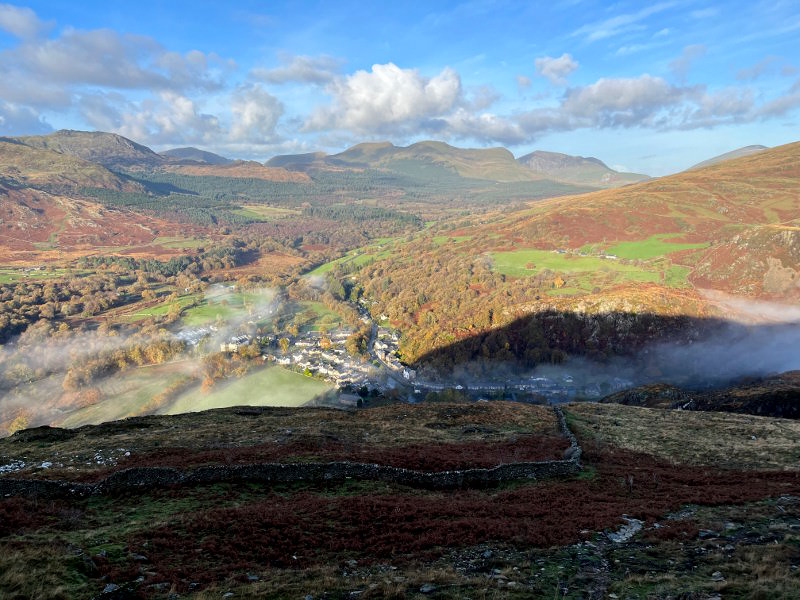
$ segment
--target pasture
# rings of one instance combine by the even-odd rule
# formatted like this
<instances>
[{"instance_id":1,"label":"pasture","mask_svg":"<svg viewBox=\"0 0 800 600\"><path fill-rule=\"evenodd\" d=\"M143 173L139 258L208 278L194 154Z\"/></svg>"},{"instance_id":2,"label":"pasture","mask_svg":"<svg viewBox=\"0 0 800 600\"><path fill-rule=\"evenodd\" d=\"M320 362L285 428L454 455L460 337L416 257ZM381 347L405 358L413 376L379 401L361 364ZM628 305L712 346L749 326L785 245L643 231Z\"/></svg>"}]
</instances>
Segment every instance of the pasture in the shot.
<instances>
[{"instance_id":1,"label":"pasture","mask_svg":"<svg viewBox=\"0 0 800 600\"><path fill-rule=\"evenodd\" d=\"M301 406L332 389L328 383L315 379L278 367L267 367L251 372L243 377L220 382L205 393L198 386L183 393L162 411L163 414L175 414L244 405L258 406L295 407Z\"/></svg>"}]
</instances>

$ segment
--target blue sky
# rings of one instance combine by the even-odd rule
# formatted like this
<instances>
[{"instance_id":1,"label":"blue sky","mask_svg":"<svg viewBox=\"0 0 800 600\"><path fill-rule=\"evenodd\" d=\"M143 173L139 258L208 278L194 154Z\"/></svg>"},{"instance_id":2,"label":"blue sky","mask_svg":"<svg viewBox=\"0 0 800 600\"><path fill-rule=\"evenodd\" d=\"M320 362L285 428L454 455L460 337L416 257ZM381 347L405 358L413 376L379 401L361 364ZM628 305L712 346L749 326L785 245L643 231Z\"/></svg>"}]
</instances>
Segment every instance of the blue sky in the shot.
<instances>
[{"instance_id":1,"label":"blue sky","mask_svg":"<svg viewBox=\"0 0 800 600\"><path fill-rule=\"evenodd\" d=\"M318 2L144 2L38 2L0 5L0 135L39 133L61 128L115 131L158 150L191 144L229 156L264 160L276 154L322 150L334 152L361 141L388 140L401 145L422 139L442 139L460 147L507 146L518 156L536 148L597 157L616 167L656 175L677 171L708 157L748 144L776 145L800 140L800 4L795 1L745 2L664 1L655 3L574 1L554 3L493 1L412 3Z\"/></svg>"}]
</instances>

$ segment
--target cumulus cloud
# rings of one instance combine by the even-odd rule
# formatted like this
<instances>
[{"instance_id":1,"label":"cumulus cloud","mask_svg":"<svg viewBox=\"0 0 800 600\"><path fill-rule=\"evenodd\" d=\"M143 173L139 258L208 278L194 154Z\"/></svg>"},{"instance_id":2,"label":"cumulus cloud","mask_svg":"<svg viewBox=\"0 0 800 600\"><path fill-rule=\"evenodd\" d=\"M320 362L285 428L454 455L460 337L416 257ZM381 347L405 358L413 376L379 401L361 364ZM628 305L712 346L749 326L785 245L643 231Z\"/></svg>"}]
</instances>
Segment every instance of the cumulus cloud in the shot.
<instances>
[{"instance_id":1,"label":"cumulus cloud","mask_svg":"<svg viewBox=\"0 0 800 600\"><path fill-rule=\"evenodd\" d=\"M463 108L459 108L452 115L440 120L440 130L450 136L465 139L473 139L488 144L499 142L512 145L525 142L528 138L527 134L519 124L509 119L490 113L476 114Z\"/></svg>"},{"instance_id":2,"label":"cumulus cloud","mask_svg":"<svg viewBox=\"0 0 800 600\"><path fill-rule=\"evenodd\" d=\"M123 106L117 107L112 104L113 98L108 98L104 107L100 96L87 97L82 105L86 117L94 126L114 124L110 129L126 137L148 144L156 145L167 144L193 144L214 142L222 132L219 120L216 116L202 113L196 103L187 97L171 91L164 91L139 103L124 102Z\"/></svg>"},{"instance_id":3,"label":"cumulus cloud","mask_svg":"<svg viewBox=\"0 0 800 600\"><path fill-rule=\"evenodd\" d=\"M125 34L106 29L87 31L67 29L55 39L39 39L23 41L19 46L0 53L0 62L14 66L3 69L16 80L56 83L62 86L95 85L119 89L176 90L219 88L221 84L209 67L210 57L196 50L183 55L168 51L150 37Z\"/></svg>"},{"instance_id":4,"label":"cumulus cloud","mask_svg":"<svg viewBox=\"0 0 800 600\"><path fill-rule=\"evenodd\" d=\"M550 81L553 85L564 86L567 84L566 77L578 68L578 64L570 54L564 53L558 58L546 56L535 59L535 67L537 75L544 77Z\"/></svg>"},{"instance_id":5,"label":"cumulus cloud","mask_svg":"<svg viewBox=\"0 0 800 600\"><path fill-rule=\"evenodd\" d=\"M331 56L323 55L316 57L290 55L285 53L278 56L283 65L274 69L256 68L251 71L251 75L255 78L270 83L280 84L292 82L308 83L322 85L329 83L335 78L341 67L342 61Z\"/></svg>"},{"instance_id":6,"label":"cumulus cloud","mask_svg":"<svg viewBox=\"0 0 800 600\"><path fill-rule=\"evenodd\" d=\"M7 4L0 4L0 29L1 29L20 39L27 39L35 37L51 25L40 20L34 11L26 7L20 7Z\"/></svg>"},{"instance_id":7,"label":"cumulus cloud","mask_svg":"<svg viewBox=\"0 0 800 600\"><path fill-rule=\"evenodd\" d=\"M516 78L517 88L520 93L531 86L532 82L530 78L526 76L522 75L517 75Z\"/></svg>"},{"instance_id":8,"label":"cumulus cloud","mask_svg":"<svg viewBox=\"0 0 800 600\"><path fill-rule=\"evenodd\" d=\"M653 119L663 108L676 104L685 96L687 90L669 85L664 79L645 74L637 78L600 79L592 85L569 90L562 101L561 112L572 119L602 127L654 125Z\"/></svg>"},{"instance_id":9,"label":"cumulus cloud","mask_svg":"<svg viewBox=\"0 0 800 600\"><path fill-rule=\"evenodd\" d=\"M392 63L374 65L370 71L359 70L351 75L334 80L326 89L332 95L332 105L315 110L304 126L306 130L342 129L361 134L373 134L388 131L393 132L407 128L425 129L428 122L447 115L456 107L462 96L461 78L453 69L446 67L437 75L430 78L422 76L416 69L403 69Z\"/></svg>"},{"instance_id":10,"label":"cumulus cloud","mask_svg":"<svg viewBox=\"0 0 800 600\"><path fill-rule=\"evenodd\" d=\"M262 143L275 140L276 136L276 126L285 109L278 99L271 95L261 85L252 85L253 86L239 88L232 96L231 107L233 121L229 136L232 141L237 142L250 141L248 142Z\"/></svg>"},{"instance_id":11,"label":"cumulus cloud","mask_svg":"<svg viewBox=\"0 0 800 600\"><path fill-rule=\"evenodd\" d=\"M685 81L689 71L694 61L705 55L707 49L705 45L701 44L695 44L684 47L681 55L677 58L671 61L669 65L670 69L681 82Z\"/></svg>"},{"instance_id":12,"label":"cumulus cloud","mask_svg":"<svg viewBox=\"0 0 800 600\"><path fill-rule=\"evenodd\" d=\"M0 52L0 98L9 103L24 106L35 112L46 110L64 110L78 105L85 94L106 93L116 90L141 90L151 93L170 92L181 95L194 91L209 91L221 88L224 75L235 67L234 63L224 60L212 53L206 54L196 50L184 53L170 51L151 37L119 33L110 29L80 30L67 27L51 38L42 35L49 27L32 10L2 4L0 8L0 28L12 33L18 41Z\"/></svg>"}]
</instances>

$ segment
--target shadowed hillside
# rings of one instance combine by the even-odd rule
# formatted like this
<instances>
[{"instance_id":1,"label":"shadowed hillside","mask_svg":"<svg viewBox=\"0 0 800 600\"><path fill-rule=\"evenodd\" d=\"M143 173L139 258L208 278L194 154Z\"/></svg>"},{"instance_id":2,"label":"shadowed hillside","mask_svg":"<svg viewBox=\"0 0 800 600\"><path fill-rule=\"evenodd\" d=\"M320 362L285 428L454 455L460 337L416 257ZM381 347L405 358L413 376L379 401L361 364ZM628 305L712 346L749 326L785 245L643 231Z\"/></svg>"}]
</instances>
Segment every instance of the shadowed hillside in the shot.
<instances>
[{"instance_id":1,"label":"shadowed hillside","mask_svg":"<svg viewBox=\"0 0 800 600\"><path fill-rule=\"evenodd\" d=\"M717 387L745 377L761 376L800 368L800 355L794 350L800 343L800 323L745 325L720 318L614 312L599 314L546 311L524 316L503 327L475 334L422 355L413 365L421 372L432 376L457 373L475 377L490 376L505 367L514 378L538 366L560 365L566 374L582 373L620 378L635 384L651 382L668 382L692 388Z\"/></svg>"}]
</instances>

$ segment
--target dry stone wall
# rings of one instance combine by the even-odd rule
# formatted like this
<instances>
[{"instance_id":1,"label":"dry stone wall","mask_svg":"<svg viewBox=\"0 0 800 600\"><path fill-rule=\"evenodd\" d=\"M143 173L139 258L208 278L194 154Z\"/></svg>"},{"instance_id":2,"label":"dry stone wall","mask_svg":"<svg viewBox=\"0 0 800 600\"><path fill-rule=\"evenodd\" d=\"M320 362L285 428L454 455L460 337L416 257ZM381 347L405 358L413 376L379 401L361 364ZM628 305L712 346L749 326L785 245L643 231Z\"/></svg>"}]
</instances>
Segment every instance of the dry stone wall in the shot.
<instances>
[{"instance_id":1,"label":"dry stone wall","mask_svg":"<svg viewBox=\"0 0 800 600\"><path fill-rule=\"evenodd\" d=\"M332 483L349 479L380 481L432 490L489 487L508 481L524 479L542 479L575 475L581 470L581 449L576 438L568 428L564 414L559 407L554 407L562 433L570 440L570 447L565 453L565 460L509 463L490 468L481 468L435 472L426 472L383 465L347 462L311 463L267 463L263 464L210 466L187 469L160 467L142 467L121 470L94 484L0 477L0 496L14 496L23 495L45 497L84 496L99 494L114 494L180 485L195 485L225 482L255 482L268 484L297 482Z\"/></svg>"}]
</instances>

